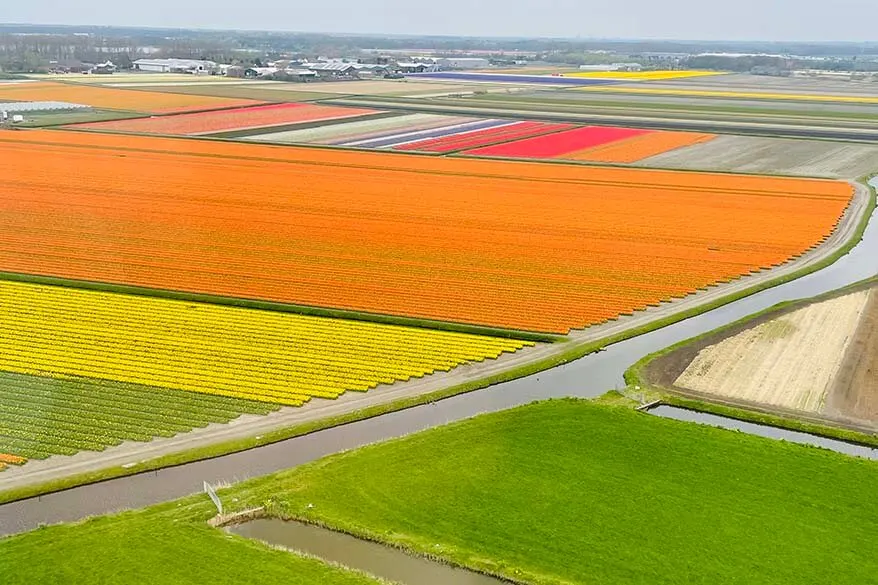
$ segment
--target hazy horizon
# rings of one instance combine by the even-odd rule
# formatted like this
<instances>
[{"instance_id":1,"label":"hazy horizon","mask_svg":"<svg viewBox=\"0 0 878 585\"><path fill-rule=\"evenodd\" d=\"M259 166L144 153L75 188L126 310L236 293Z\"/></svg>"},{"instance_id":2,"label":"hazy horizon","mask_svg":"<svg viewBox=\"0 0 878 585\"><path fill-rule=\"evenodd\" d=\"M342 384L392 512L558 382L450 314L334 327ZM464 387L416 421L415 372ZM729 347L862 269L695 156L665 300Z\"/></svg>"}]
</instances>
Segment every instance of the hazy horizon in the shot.
<instances>
[{"instance_id":1,"label":"hazy horizon","mask_svg":"<svg viewBox=\"0 0 878 585\"><path fill-rule=\"evenodd\" d=\"M146 11L107 0L82 0L73 4L64 0L33 0L3 9L2 22L12 24L212 29L349 34L496 37L533 37L723 41L838 42L867 42L875 39L873 22L878 20L878 3L871 0L838 0L830 6L815 0L740 0L735 3L717 4L694 0L667 0L659 4L651 0L634 0L610 5L592 0L542 0L538 3L507 0L416 2L409 0L383 0L373 3L344 0L293 6L280 0L257 0L248 4L249 10L217 8L216 1L193 0L183 3L173 0L153 0Z\"/></svg>"}]
</instances>

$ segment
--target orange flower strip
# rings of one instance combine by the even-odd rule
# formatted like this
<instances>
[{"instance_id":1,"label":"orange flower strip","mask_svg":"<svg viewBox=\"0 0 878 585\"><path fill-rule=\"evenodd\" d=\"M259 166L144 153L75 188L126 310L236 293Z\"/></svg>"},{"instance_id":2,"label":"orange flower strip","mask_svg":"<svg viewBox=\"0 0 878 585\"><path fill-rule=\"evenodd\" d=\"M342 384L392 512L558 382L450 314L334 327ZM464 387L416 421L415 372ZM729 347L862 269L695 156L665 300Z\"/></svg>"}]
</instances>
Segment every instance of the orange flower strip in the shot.
<instances>
[{"instance_id":1,"label":"orange flower strip","mask_svg":"<svg viewBox=\"0 0 878 585\"><path fill-rule=\"evenodd\" d=\"M656 131L594 148L588 149L562 156L566 159L596 162L619 163L634 163L650 157L683 147L703 143L714 139L716 135L703 133L668 131Z\"/></svg>"},{"instance_id":2,"label":"orange flower strip","mask_svg":"<svg viewBox=\"0 0 878 585\"><path fill-rule=\"evenodd\" d=\"M834 181L466 159L59 131L0 132L0 153L6 170L0 178L0 270L506 327L515 329L560 332L583 327L764 268L780 264L818 244L830 234L853 195L850 184Z\"/></svg>"},{"instance_id":3,"label":"orange flower strip","mask_svg":"<svg viewBox=\"0 0 878 585\"><path fill-rule=\"evenodd\" d=\"M0 453L0 463L7 464L17 465L21 465L27 462L27 458L15 455L4 453Z\"/></svg>"},{"instance_id":4,"label":"orange flower strip","mask_svg":"<svg viewBox=\"0 0 878 585\"><path fill-rule=\"evenodd\" d=\"M89 129L105 131L161 134L174 135L200 135L220 132L286 125L314 121L323 121L362 116L378 112L376 110L295 103L287 103L208 112L188 113L166 116L92 123L78 124L70 127L78 129Z\"/></svg>"},{"instance_id":5,"label":"orange flower strip","mask_svg":"<svg viewBox=\"0 0 878 585\"><path fill-rule=\"evenodd\" d=\"M165 113L216 109L260 104L259 101L244 99L232 99L215 97L178 94L170 94L148 91L90 86L77 86L70 84L51 82L33 82L35 83L0 84L0 101L59 101L86 105L97 108L113 109L152 113Z\"/></svg>"}]
</instances>

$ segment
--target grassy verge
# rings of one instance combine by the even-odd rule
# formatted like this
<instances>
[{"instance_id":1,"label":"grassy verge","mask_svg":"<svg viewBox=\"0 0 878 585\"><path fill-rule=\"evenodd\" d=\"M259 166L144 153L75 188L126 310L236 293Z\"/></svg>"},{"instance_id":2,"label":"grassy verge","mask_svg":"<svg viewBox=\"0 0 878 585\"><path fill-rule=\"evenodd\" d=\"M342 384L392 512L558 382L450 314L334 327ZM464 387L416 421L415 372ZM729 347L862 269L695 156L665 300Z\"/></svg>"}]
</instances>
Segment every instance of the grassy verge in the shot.
<instances>
[{"instance_id":1,"label":"grassy verge","mask_svg":"<svg viewBox=\"0 0 878 585\"><path fill-rule=\"evenodd\" d=\"M256 448L260 446L304 435L324 429L363 420L406 409L524 377L573 361L608 346L681 321L819 270L830 265L850 251L862 238L876 204L874 189L870 187L870 200L853 236L845 245L822 261L785 276L772 280L708 303L594 342L564 344L557 354L496 374L424 395L412 397L322 420L279 429L253 437L204 446L146 461L130 468L114 467L48 482L0 492L0 504L120 477L212 458ZM867 185L870 176L861 180Z\"/></svg>"},{"instance_id":2,"label":"grassy verge","mask_svg":"<svg viewBox=\"0 0 878 585\"><path fill-rule=\"evenodd\" d=\"M843 441L849 443L874 447L878 447L878 434L869 434L838 427L793 418L767 412L761 412L733 406L715 403L674 394L666 394L661 398L662 403L690 410L704 412L742 421L792 430Z\"/></svg>"},{"instance_id":3,"label":"grassy verge","mask_svg":"<svg viewBox=\"0 0 878 585\"><path fill-rule=\"evenodd\" d=\"M379 585L378 581L357 573L328 565L318 560L279 550L273 550L257 542L231 536L206 524L211 512L202 497L136 512L94 519L84 524L43 528L23 536L0 540L0 562L4 585L33 584L95 584L99 583L173 585L210 583L220 585L295 583L305 585Z\"/></svg>"}]
</instances>

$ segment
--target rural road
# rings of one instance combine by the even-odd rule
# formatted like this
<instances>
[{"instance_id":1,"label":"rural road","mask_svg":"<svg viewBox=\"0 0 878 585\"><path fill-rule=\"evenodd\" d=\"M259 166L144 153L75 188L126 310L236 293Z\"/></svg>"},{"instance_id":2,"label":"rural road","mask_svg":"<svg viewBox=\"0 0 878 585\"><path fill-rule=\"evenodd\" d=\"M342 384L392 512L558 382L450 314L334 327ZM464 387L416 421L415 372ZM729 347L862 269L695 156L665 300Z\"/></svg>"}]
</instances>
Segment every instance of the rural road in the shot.
<instances>
[{"instance_id":1,"label":"rural road","mask_svg":"<svg viewBox=\"0 0 878 585\"><path fill-rule=\"evenodd\" d=\"M369 407L386 404L404 398L418 396L489 376L543 359L570 349L571 345L584 345L641 327L800 270L819 262L835 252L851 238L868 203L869 195L867 187L855 183L856 193L837 228L822 246L782 266L733 281L605 324L571 332L569 343L542 344L511 354L504 354L500 359L467 365L412 381L385 386L369 392L347 392L336 400L315 399L302 407L287 407L265 416L245 415L227 424L215 424L166 439L156 439L148 443L128 442L101 452L82 452L70 457L57 456L44 460L35 460L22 467L12 467L0 475L0 491L22 487L116 466L132 466L147 460L210 444L256 436L278 429L349 413Z\"/></svg>"}]
</instances>

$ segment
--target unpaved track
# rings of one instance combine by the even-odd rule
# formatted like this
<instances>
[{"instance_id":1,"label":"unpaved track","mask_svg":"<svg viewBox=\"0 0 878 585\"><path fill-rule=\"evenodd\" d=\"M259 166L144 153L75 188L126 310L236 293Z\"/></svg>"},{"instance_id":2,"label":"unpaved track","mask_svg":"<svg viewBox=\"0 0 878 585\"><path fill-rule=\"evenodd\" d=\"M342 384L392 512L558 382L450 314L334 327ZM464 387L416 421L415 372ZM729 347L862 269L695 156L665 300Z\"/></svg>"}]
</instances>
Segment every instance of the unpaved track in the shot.
<instances>
[{"instance_id":1,"label":"unpaved track","mask_svg":"<svg viewBox=\"0 0 878 585\"><path fill-rule=\"evenodd\" d=\"M863 185L856 184L856 193L834 233L821 246L782 266L733 281L602 325L572 332L568 343L543 344L491 361L459 367L451 371L404 383L381 387L363 394L350 392L335 401L315 400L302 408L287 408L263 417L247 416L227 424L214 424L206 428L167 439L157 439L147 443L127 443L100 453L84 452L71 457L54 457L44 461L33 461L22 467L10 469L0 474L0 491L28 486L121 465L135 465L142 461L216 443L256 436L269 431L352 412L406 398L422 395L528 364L565 351L573 344L584 345L662 320L680 312L698 307L813 265L833 254L853 236L869 202L869 190Z\"/></svg>"}]
</instances>

